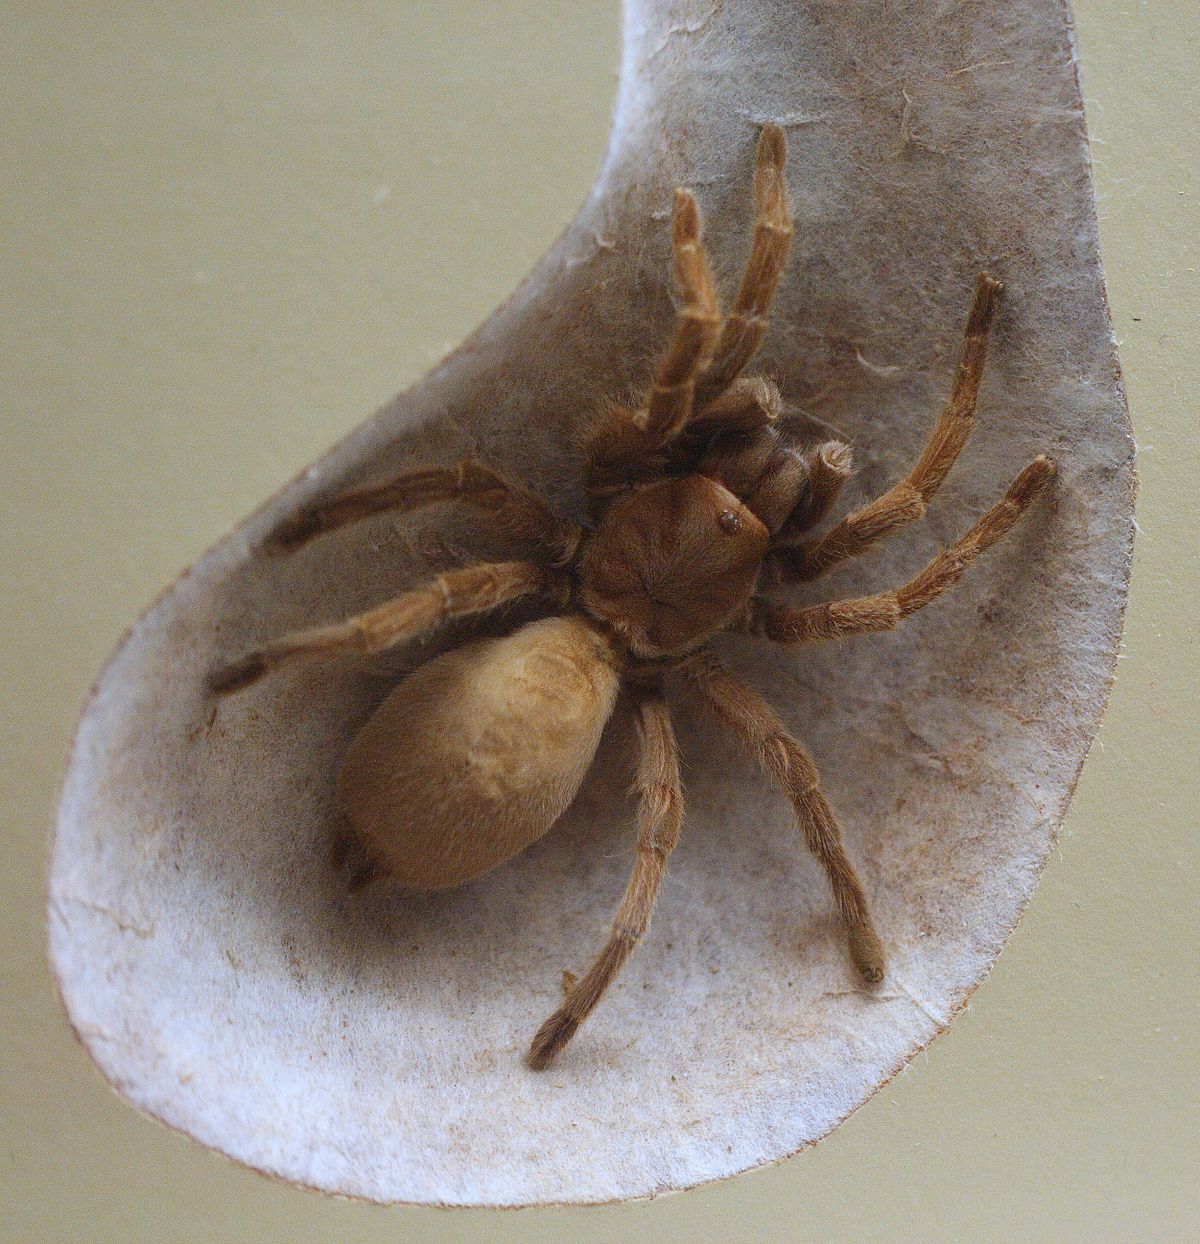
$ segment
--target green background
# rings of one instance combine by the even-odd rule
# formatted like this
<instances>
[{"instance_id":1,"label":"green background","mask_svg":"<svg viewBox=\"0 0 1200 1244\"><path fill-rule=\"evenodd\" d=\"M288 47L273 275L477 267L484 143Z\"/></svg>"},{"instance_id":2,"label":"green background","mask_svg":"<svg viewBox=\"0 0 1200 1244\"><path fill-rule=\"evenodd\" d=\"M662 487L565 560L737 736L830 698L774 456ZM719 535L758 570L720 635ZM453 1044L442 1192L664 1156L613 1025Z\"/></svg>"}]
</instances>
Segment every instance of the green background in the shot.
<instances>
[{"instance_id":1,"label":"green background","mask_svg":"<svg viewBox=\"0 0 1200 1244\"><path fill-rule=\"evenodd\" d=\"M81 4L7 2L0 13L0 330L3 754L0 1238L16 1241L582 1240L1187 1240L1200 1236L1197 1158L1197 622L1198 173L1200 10L1178 0L1082 0L1077 15L1111 298L1140 449L1139 537L1122 661L1110 710L1042 885L998 966L950 1031L819 1147L777 1166L690 1193L618 1208L506 1212L388 1209L345 1203L269 1182L136 1115L108 1090L68 1034L45 961L42 898L46 845L67 745L87 686L130 621L168 580L278 486L434 362L504 298L586 196L605 146L618 54L618 6L560 2Z\"/></svg>"}]
</instances>

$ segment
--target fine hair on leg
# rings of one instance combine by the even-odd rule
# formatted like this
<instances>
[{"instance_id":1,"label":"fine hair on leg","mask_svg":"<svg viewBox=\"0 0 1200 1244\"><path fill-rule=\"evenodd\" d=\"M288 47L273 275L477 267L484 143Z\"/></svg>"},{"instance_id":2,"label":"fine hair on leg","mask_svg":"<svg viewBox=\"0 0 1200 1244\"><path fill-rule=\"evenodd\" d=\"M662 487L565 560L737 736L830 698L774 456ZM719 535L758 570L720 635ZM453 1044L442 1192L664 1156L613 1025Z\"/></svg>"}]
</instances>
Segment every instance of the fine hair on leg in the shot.
<instances>
[{"instance_id":1,"label":"fine hair on leg","mask_svg":"<svg viewBox=\"0 0 1200 1244\"><path fill-rule=\"evenodd\" d=\"M778 605L756 597L751 602L742 629L780 643L797 644L890 630L957 584L975 559L1010 532L1025 512L1048 487L1057 472L1053 461L1040 455L1021 472L1001 499L961 539L938 554L915 578L899 588L864 597L850 598L802 608Z\"/></svg>"},{"instance_id":2,"label":"fine hair on leg","mask_svg":"<svg viewBox=\"0 0 1200 1244\"><path fill-rule=\"evenodd\" d=\"M572 983L563 1003L536 1033L527 1056L528 1065L537 1070L546 1068L573 1037L646 932L662 883L668 858L681 837L684 811L678 749L669 709L659 687L645 693L638 707L637 724L639 755L635 787L637 793L639 829L634 869L605 945L587 972Z\"/></svg>"},{"instance_id":3,"label":"fine hair on leg","mask_svg":"<svg viewBox=\"0 0 1200 1244\"><path fill-rule=\"evenodd\" d=\"M676 189L673 239L678 284L683 297L675 337L662 358L641 411L615 405L603 411L587 444L589 491L594 504L635 481L637 475L663 469L663 452L697 420L720 430L743 430L771 423L779 415L779 395L772 384L756 379L742 386L722 405L721 399L735 384L759 347L767 326L767 313L788 255L793 229L783 168L787 153L784 130L772 123L764 126L758 143L754 191L758 212L753 243L736 299L728 318L722 319L708 258L702 241L700 215L693 195L686 189Z\"/></svg>"},{"instance_id":4,"label":"fine hair on leg","mask_svg":"<svg viewBox=\"0 0 1200 1244\"><path fill-rule=\"evenodd\" d=\"M441 574L426 584L377 607L342 622L287 634L227 665L214 670L209 679L210 690L222 696L248 687L272 670L289 663L344 653L375 654L455 617L487 612L526 596L557 593L563 604L571 586L565 577L529 562L480 563Z\"/></svg>"},{"instance_id":5,"label":"fine hair on leg","mask_svg":"<svg viewBox=\"0 0 1200 1244\"><path fill-rule=\"evenodd\" d=\"M905 479L874 500L844 518L816 541L798 545L779 544L770 557L784 579L812 580L849 559L860 556L884 538L923 516L929 503L955 463L975 424L975 410L986 358L989 335L1003 286L986 273L979 275L966 327L961 358L952 392L916 465Z\"/></svg>"},{"instance_id":6,"label":"fine hair on leg","mask_svg":"<svg viewBox=\"0 0 1200 1244\"><path fill-rule=\"evenodd\" d=\"M559 517L550 504L480 463L466 460L451 468L433 467L409 471L380 486L357 490L312 506L281 522L267 538L266 548L279 552L296 550L314 538L334 529L385 512L408 513L442 501L460 501L486 514L506 535L540 545L553 565L567 565L579 544L581 529Z\"/></svg>"},{"instance_id":7,"label":"fine hair on leg","mask_svg":"<svg viewBox=\"0 0 1200 1244\"><path fill-rule=\"evenodd\" d=\"M738 293L724 323L712 358L697 386L697 407L702 411L738 378L759 349L768 325L767 314L789 254L793 231L791 210L783 172L786 159L786 137L781 127L771 122L763 126L758 143L754 184L757 218L751 250Z\"/></svg>"},{"instance_id":8,"label":"fine hair on leg","mask_svg":"<svg viewBox=\"0 0 1200 1244\"><path fill-rule=\"evenodd\" d=\"M696 377L709 359L720 323L720 313L708 259L702 240L699 209L690 191L677 189L675 193L674 241L677 277L683 300L679 313L675 338L661 360L646 399L645 429L651 442L659 446L666 445L691 418Z\"/></svg>"},{"instance_id":9,"label":"fine hair on leg","mask_svg":"<svg viewBox=\"0 0 1200 1244\"><path fill-rule=\"evenodd\" d=\"M694 196L688 190L676 189L673 240L677 279L682 299L674 338L661 358L641 409L614 404L603 410L589 438L586 452L589 493L595 500L621 490L641 472L661 470L663 450L691 418L696 377L709 358L720 326L720 311L708 259L701 237L701 218Z\"/></svg>"},{"instance_id":10,"label":"fine hair on leg","mask_svg":"<svg viewBox=\"0 0 1200 1244\"><path fill-rule=\"evenodd\" d=\"M699 654L682 662L679 669L693 682L720 722L728 727L791 801L808 846L826 872L847 937L851 959L866 982L873 985L884 979L885 953L874 927L861 883L845 851L839 822L819 785L819 773L809 753L785 728L777 714L755 690L728 672L709 654Z\"/></svg>"}]
</instances>

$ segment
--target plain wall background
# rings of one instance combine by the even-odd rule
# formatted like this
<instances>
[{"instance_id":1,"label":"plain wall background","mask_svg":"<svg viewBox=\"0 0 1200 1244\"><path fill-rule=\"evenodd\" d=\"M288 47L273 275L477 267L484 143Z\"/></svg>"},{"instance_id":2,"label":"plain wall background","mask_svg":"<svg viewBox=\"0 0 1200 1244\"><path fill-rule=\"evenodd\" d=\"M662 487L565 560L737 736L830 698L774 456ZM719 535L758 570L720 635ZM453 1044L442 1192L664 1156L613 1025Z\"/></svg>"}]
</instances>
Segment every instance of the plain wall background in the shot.
<instances>
[{"instance_id":1,"label":"plain wall background","mask_svg":"<svg viewBox=\"0 0 1200 1244\"><path fill-rule=\"evenodd\" d=\"M1200 181L1194 143L1199 117L1200 10L1176 0L1080 0L1077 13L1110 292L1141 456L1140 536L1124 646L1111 708L1039 891L996 969L946 1035L820 1146L780 1165L691 1193L619 1208L506 1212L387 1209L343 1203L267 1181L136 1115L108 1090L68 1034L45 962L42 893L47 840L68 742L87 687L126 626L163 585L257 503L440 357L504 297L576 211L604 152L618 53L618 6L559 0L431 3L37 3L9 0L0 16L0 331L3 755L0 1238L15 1241L443 1241L780 1240L1171 1241L1197 1238L1197 806L1197 600Z\"/></svg>"}]
</instances>

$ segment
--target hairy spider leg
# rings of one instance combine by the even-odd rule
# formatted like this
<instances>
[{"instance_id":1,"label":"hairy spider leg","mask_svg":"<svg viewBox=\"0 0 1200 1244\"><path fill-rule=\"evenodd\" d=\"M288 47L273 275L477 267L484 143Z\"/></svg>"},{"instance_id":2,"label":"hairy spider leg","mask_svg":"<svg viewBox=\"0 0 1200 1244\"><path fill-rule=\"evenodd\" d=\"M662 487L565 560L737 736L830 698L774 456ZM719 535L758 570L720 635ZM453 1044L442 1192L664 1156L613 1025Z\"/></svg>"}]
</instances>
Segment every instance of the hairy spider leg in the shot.
<instances>
[{"instance_id":1,"label":"hairy spider leg","mask_svg":"<svg viewBox=\"0 0 1200 1244\"><path fill-rule=\"evenodd\" d=\"M975 424L975 409L987 352L989 334L1003 286L986 273L979 275L965 331L961 359L951 395L918 461L907 477L882 495L844 518L815 542L800 545L781 544L771 551L770 560L782 578L805 581L819 577L847 560L862 555L881 540L923 516L929 503L956 461Z\"/></svg>"},{"instance_id":2,"label":"hairy spider leg","mask_svg":"<svg viewBox=\"0 0 1200 1244\"><path fill-rule=\"evenodd\" d=\"M696 378L710 357L720 324L720 313L709 262L701 237L700 212L691 191L678 188L675 193L674 244L677 278L682 297L675 337L661 360L645 401L645 431L651 443L660 446L667 444L691 418Z\"/></svg>"},{"instance_id":3,"label":"hairy spider leg","mask_svg":"<svg viewBox=\"0 0 1200 1244\"><path fill-rule=\"evenodd\" d=\"M601 413L588 442L588 484L593 501L623 490L633 472L659 469L663 449L692 416L695 379L713 349L720 324L720 313L709 263L701 238L701 220L696 201L689 190L676 189L673 240L677 279L681 295L675 336L662 357L641 409L635 410L614 403Z\"/></svg>"},{"instance_id":4,"label":"hairy spider leg","mask_svg":"<svg viewBox=\"0 0 1200 1244\"><path fill-rule=\"evenodd\" d=\"M757 597L751 602L744 629L783 644L796 644L890 630L957 584L976 557L1009 533L1028 508L1045 491L1057 472L1054 462L1040 455L1019 474L1000 501L991 508L963 537L937 555L916 577L902 587L869 596L839 600L802 608L774 604Z\"/></svg>"},{"instance_id":5,"label":"hairy spider leg","mask_svg":"<svg viewBox=\"0 0 1200 1244\"><path fill-rule=\"evenodd\" d=\"M210 690L223 695L248 687L272 670L286 664L347 652L375 654L455 617L488 612L527 596L558 595L561 604L571 587L568 578L529 562L480 563L440 574L430 582L373 609L339 623L290 633L212 672L209 679Z\"/></svg>"},{"instance_id":6,"label":"hairy spider leg","mask_svg":"<svg viewBox=\"0 0 1200 1244\"><path fill-rule=\"evenodd\" d=\"M726 318L713 356L698 384L696 402L698 410L706 414L710 403L729 388L756 354L768 326L767 314L788 257L793 235L792 217L784 171L786 156L786 137L781 127L771 122L763 126L758 143L754 185L757 218L751 251L735 301Z\"/></svg>"},{"instance_id":7,"label":"hairy spider leg","mask_svg":"<svg viewBox=\"0 0 1200 1244\"><path fill-rule=\"evenodd\" d=\"M830 804L820 788L818 769L806 749L787 731L778 715L754 689L725 670L712 656L702 653L685 660L679 667L695 685L720 722L730 729L792 803L806 842L826 872L847 937L851 959L864 979L872 985L882 980L886 968L883 946L874 928L864 890L843 845L841 829Z\"/></svg>"},{"instance_id":8,"label":"hairy spider leg","mask_svg":"<svg viewBox=\"0 0 1200 1244\"><path fill-rule=\"evenodd\" d=\"M566 565L575 553L582 535L580 527L559 517L550 505L526 489L511 482L492 469L468 459L451 468L434 467L405 472L386 484L352 492L310 507L278 525L267 539L267 547L280 551L293 551L316 537L337 528L384 512L409 512L443 501L459 501L482 511L507 535L539 544L549 556L551 565Z\"/></svg>"},{"instance_id":9,"label":"hairy spider leg","mask_svg":"<svg viewBox=\"0 0 1200 1244\"><path fill-rule=\"evenodd\" d=\"M702 440L724 431L750 431L767 426L778 417L781 404L776 386L762 379L741 380L741 373L757 350L767 327L766 315L788 255L793 231L783 171L787 141L781 128L769 123L760 134L755 173L755 196L758 212L752 248L730 316L721 319L710 267L700 236L700 214L690 191L677 189L673 241L682 302L675 339L664 355L641 412L615 404L600 416L589 445L589 491L594 504L626 488L633 477L661 470L678 441L675 457L688 455Z\"/></svg>"},{"instance_id":10,"label":"hairy spider leg","mask_svg":"<svg viewBox=\"0 0 1200 1244\"><path fill-rule=\"evenodd\" d=\"M637 718L639 757L635 786L639 801L639 831L633 872L604 947L587 972L570 986L565 1001L536 1033L526 1059L532 1069L544 1069L568 1043L605 992L647 930L665 872L667 860L681 836L684 811L678 748L668 707L659 687L642 697Z\"/></svg>"}]
</instances>

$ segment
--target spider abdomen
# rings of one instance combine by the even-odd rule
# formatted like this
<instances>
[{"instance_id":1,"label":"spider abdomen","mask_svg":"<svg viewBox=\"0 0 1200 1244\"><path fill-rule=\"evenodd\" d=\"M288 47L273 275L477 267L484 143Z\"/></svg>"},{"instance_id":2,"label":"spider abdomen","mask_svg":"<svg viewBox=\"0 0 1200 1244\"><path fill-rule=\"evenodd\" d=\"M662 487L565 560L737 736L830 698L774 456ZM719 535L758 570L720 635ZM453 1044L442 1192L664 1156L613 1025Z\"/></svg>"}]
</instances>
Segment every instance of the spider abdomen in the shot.
<instances>
[{"instance_id":1,"label":"spider abdomen","mask_svg":"<svg viewBox=\"0 0 1200 1244\"><path fill-rule=\"evenodd\" d=\"M593 758L617 694L619 677L608 642L580 617L559 617L531 623L509 636L476 642L444 654L417 669L388 697L351 743L338 778L338 801L356 836L379 868L395 882L422 890L449 888L477 878L513 856L546 833L573 800Z\"/></svg>"}]
</instances>

